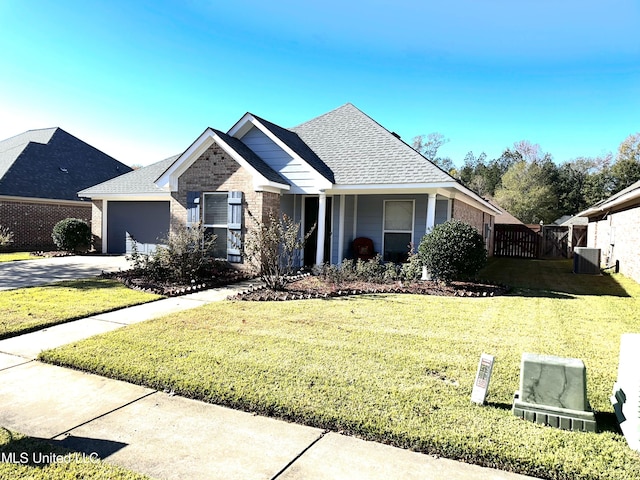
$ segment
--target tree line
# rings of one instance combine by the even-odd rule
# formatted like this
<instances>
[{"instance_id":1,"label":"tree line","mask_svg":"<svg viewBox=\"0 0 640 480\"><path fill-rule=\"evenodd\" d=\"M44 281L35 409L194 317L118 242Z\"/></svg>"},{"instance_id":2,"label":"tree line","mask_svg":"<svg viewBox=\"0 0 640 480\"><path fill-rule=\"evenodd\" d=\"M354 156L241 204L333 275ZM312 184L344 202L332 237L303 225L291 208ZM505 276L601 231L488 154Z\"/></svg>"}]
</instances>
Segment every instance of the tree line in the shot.
<instances>
[{"instance_id":1,"label":"tree line","mask_svg":"<svg viewBox=\"0 0 640 480\"><path fill-rule=\"evenodd\" d=\"M574 215L629 186L640 179L640 132L628 136L620 145L615 155L611 153L597 157L578 157L560 164L555 163L551 154L543 152L538 144L523 140L504 150L499 158L489 159L485 153L475 156L473 152L466 154L461 167L456 168L451 158L438 156L438 149L450 140L440 133L436 132L414 137L412 146L428 159L450 174L464 185L488 200L493 201L525 223L550 223L564 215Z\"/></svg>"}]
</instances>

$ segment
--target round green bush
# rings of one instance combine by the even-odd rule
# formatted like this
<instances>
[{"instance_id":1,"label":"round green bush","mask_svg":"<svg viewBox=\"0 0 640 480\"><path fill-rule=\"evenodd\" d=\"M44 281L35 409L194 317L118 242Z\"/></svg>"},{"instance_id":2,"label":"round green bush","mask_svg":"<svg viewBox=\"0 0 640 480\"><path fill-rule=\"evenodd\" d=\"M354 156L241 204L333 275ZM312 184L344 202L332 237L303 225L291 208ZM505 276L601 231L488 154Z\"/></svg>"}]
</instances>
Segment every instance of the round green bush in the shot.
<instances>
[{"instance_id":1,"label":"round green bush","mask_svg":"<svg viewBox=\"0 0 640 480\"><path fill-rule=\"evenodd\" d=\"M83 220L75 218L67 218L58 222L53 228L52 237L54 243L60 250L71 251L75 252L84 249L88 249L91 241L91 231L89 225Z\"/></svg>"},{"instance_id":2,"label":"round green bush","mask_svg":"<svg viewBox=\"0 0 640 480\"><path fill-rule=\"evenodd\" d=\"M487 258L483 237L473 227L466 223L458 220L451 220L445 223L435 226L432 231L423 237L418 248L418 254L421 262L435 279L447 282L472 277L486 264Z\"/></svg>"}]
</instances>

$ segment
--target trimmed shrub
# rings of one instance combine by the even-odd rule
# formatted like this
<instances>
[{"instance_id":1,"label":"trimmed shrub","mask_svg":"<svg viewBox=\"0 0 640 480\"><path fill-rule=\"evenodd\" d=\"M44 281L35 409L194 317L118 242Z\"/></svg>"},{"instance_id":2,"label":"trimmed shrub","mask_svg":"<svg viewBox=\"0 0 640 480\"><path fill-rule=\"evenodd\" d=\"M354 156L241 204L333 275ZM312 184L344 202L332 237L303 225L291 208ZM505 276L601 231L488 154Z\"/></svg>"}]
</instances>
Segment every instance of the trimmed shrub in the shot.
<instances>
[{"instance_id":1,"label":"trimmed shrub","mask_svg":"<svg viewBox=\"0 0 640 480\"><path fill-rule=\"evenodd\" d=\"M380 253L368 260L356 259L345 259L338 265L334 265L325 263L320 274L321 277L335 285L353 281L387 284L396 281L410 282L416 279L419 275L421 268L418 262L416 253L410 252L409 263L403 264L397 264L393 262L384 262Z\"/></svg>"},{"instance_id":2,"label":"trimmed shrub","mask_svg":"<svg viewBox=\"0 0 640 480\"><path fill-rule=\"evenodd\" d=\"M213 272L220 269L222 265L226 265L226 260L217 259L213 258L213 251L216 239L216 235L207 234L205 227L200 224L194 227L183 227L175 230L159 245L151 256L139 253L135 241L131 254L126 258L132 262L135 269L140 270L147 276L153 280L186 283L210 276Z\"/></svg>"},{"instance_id":3,"label":"trimmed shrub","mask_svg":"<svg viewBox=\"0 0 640 480\"><path fill-rule=\"evenodd\" d=\"M421 262L437 280L447 282L472 277L486 264L487 256L483 238L472 226L464 222L456 220L451 220L445 223L435 226L431 232L424 236L418 248L418 253Z\"/></svg>"},{"instance_id":4,"label":"trimmed shrub","mask_svg":"<svg viewBox=\"0 0 640 480\"><path fill-rule=\"evenodd\" d=\"M77 252L81 250L87 251L91 242L91 231L89 225L83 220L75 218L67 218L58 222L54 227L52 233L52 238L55 245L61 250Z\"/></svg>"}]
</instances>

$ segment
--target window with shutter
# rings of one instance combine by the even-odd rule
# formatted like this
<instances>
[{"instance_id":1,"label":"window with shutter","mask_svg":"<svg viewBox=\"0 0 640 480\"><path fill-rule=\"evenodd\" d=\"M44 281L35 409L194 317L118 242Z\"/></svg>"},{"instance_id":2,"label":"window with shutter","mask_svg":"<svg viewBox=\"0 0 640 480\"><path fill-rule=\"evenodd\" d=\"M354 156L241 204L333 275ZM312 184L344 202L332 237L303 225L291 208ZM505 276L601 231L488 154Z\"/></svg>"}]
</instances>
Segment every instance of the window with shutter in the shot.
<instances>
[{"instance_id":1,"label":"window with shutter","mask_svg":"<svg viewBox=\"0 0 640 480\"><path fill-rule=\"evenodd\" d=\"M212 254L217 258L227 258L228 215L228 207L227 192L214 192L212 193L204 193L203 198L203 225L206 229L206 233L216 235L216 239Z\"/></svg>"},{"instance_id":2,"label":"window with shutter","mask_svg":"<svg viewBox=\"0 0 640 480\"><path fill-rule=\"evenodd\" d=\"M229 262L238 263L242 262L242 232L243 194L239 191L232 191L228 193L227 203L228 201L228 225L227 223L228 233L227 258Z\"/></svg>"},{"instance_id":3,"label":"window with shutter","mask_svg":"<svg viewBox=\"0 0 640 480\"><path fill-rule=\"evenodd\" d=\"M198 225L200 222L200 196L201 192L193 191L187 191L187 227Z\"/></svg>"}]
</instances>

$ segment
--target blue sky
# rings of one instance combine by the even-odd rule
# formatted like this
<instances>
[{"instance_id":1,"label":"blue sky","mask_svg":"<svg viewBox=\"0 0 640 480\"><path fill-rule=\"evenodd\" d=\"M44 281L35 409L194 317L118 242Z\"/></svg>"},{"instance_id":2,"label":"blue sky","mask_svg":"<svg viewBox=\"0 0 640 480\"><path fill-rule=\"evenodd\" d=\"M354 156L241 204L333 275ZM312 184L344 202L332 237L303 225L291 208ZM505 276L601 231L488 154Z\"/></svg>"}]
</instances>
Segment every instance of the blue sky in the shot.
<instances>
[{"instance_id":1,"label":"blue sky","mask_svg":"<svg viewBox=\"0 0 640 480\"><path fill-rule=\"evenodd\" d=\"M640 130L640 4L637 0L436 1L376 0L355 2L328 0L320 2L246 0L235 2L211 0L155 1L0 0L0 140L30 129L58 126L126 163L145 165L185 150L207 126L227 131L247 110L288 128L350 102L409 142L417 135L439 132L450 140L439 152L460 164L468 150L494 158L519 139L537 143L559 163L580 156L597 156L615 150L627 136Z\"/></svg>"}]
</instances>

